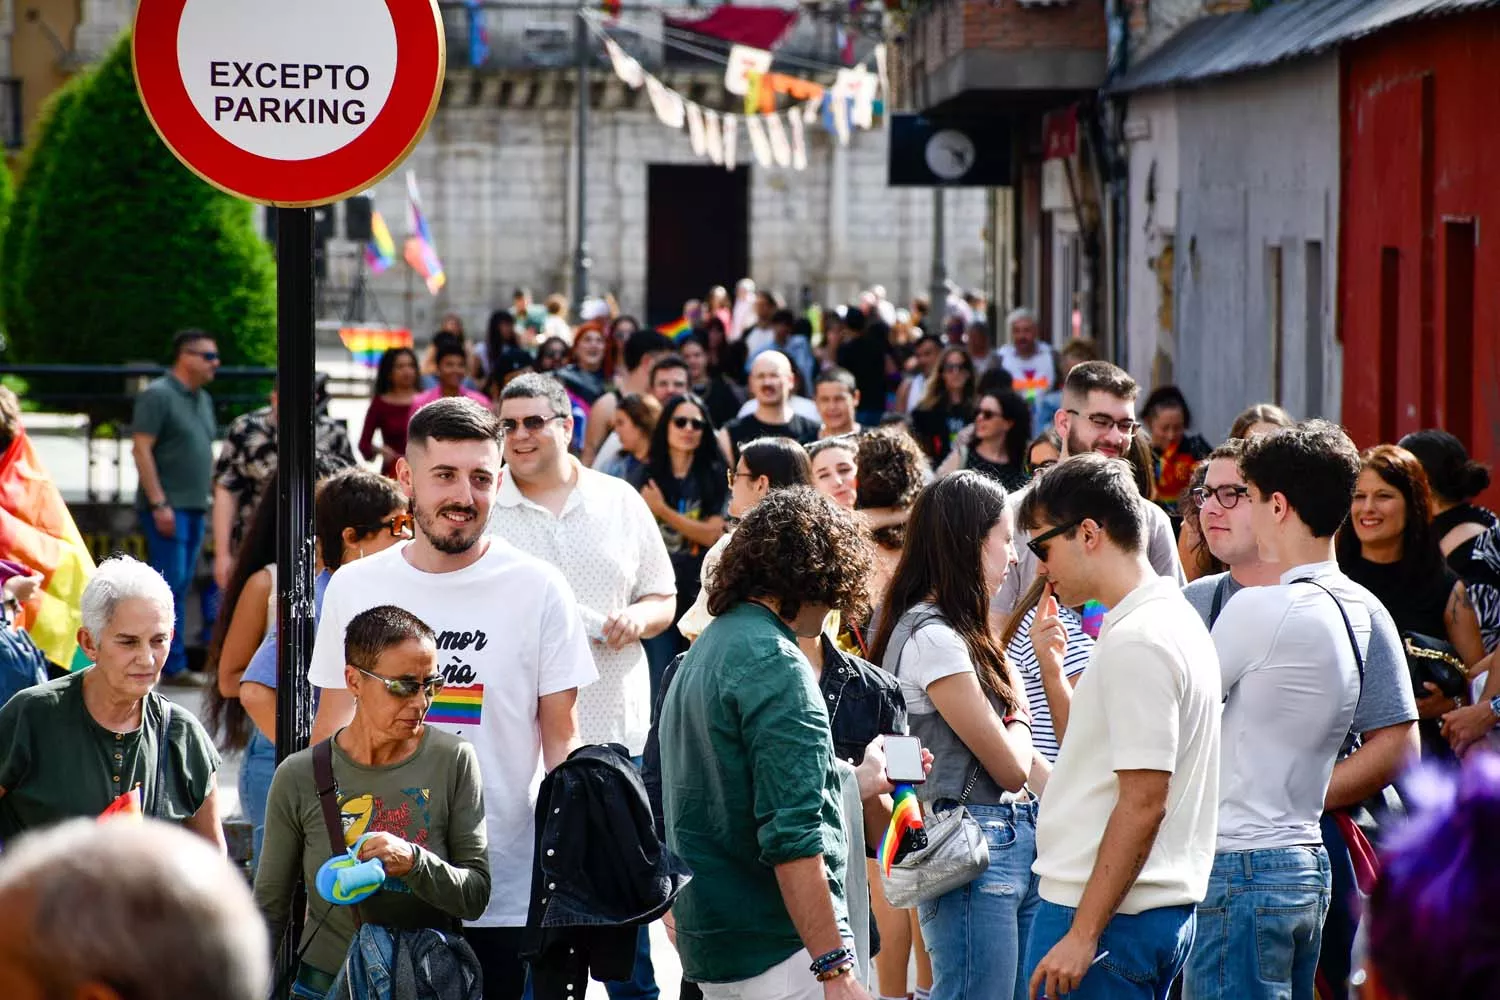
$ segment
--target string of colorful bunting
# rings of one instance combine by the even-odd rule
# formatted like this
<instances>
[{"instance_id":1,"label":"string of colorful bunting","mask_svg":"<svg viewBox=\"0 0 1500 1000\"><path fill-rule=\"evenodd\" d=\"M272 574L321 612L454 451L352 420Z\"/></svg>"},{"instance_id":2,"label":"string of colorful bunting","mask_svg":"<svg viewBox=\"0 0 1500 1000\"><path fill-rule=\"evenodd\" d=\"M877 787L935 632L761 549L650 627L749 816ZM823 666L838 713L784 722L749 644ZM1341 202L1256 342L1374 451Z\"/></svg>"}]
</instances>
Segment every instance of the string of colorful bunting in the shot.
<instances>
[{"instance_id":1,"label":"string of colorful bunting","mask_svg":"<svg viewBox=\"0 0 1500 1000\"><path fill-rule=\"evenodd\" d=\"M686 129L693 154L733 171L738 164L738 133L742 123L753 158L760 167L806 170L806 125L819 124L846 146L854 129L869 130L883 110L885 67L884 45L874 51L876 73L863 65L840 69L832 86L770 71L772 52L741 45L733 45L726 60L725 86L729 93L742 98L742 114L715 111L690 101L648 72L591 19L589 24L602 41L616 76L634 91L644 88L655 115L664 126L677 131ZM785 111L777 110L777 96L786 96L796 103Z\"/></svg>"}]
</instances>

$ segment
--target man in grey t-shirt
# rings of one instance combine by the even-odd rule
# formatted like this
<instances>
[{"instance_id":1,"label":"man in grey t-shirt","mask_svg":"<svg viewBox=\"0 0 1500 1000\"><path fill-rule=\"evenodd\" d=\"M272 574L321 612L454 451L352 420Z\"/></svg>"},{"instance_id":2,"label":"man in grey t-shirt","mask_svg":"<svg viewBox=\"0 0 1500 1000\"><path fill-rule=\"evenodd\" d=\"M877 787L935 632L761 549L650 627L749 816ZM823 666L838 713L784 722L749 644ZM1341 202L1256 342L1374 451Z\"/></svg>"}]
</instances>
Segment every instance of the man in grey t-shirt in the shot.
<instances>
[{"instance_id":1,"label":"man in grey t-shirt","mask_svg":"<svg viewBox=\"0 0 1500 1000\"><path fill-rule=\"evenodd\" d=\"M1361 602L1369 616L1370 630L1364 663L1364 674L1353 717L1352 731L1333 770L1324 803L1328 812L1352 807L1379 793L1394 781L1402 767L1418 753L1415 722L1417 713L1400 637L1388 612L1375 596L1337 573L1340 597ZM1283 571L1294 568L1296 564L1281 565L1274 551L1262 551L1251 523L1251 492L1240 465L1244 443L1234 440L1211 453L1204 487L1195 493L1203 535L1213 555L1230 567L1230 572L1197 580L1183 589L1184 596L1212 629L1223 607L1243 588L1277 584ZM1324 928L1321 965L1331 981L1347 980L1354 923L1342 901L1352 889L1346 854L1342 864L1334 860L1333 907ZM1330 823L1323 823L1326 843Z\"/></svg>"}]
</instances>

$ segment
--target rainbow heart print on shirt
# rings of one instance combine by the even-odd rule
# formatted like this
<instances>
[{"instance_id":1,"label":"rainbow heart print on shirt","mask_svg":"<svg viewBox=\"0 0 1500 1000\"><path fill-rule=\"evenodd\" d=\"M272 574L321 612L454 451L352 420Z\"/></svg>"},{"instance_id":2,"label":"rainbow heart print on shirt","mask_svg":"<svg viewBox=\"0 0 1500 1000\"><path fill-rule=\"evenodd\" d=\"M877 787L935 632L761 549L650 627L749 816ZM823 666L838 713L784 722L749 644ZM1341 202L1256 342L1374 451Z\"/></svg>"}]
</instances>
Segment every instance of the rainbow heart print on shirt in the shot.
<instances>
[{"instance_id":1,"label":"rainbow heart print on shirt","mask_svg":"<svg viewBox=\"0 0 1500 1000\"><path fill-rule=\"evenodd\" d=\"M465 687L445 686L435 697L426 717L425 722L460 726L480 724L484 694L484 684L476 684Z\"/></svg>"}]
</instances>

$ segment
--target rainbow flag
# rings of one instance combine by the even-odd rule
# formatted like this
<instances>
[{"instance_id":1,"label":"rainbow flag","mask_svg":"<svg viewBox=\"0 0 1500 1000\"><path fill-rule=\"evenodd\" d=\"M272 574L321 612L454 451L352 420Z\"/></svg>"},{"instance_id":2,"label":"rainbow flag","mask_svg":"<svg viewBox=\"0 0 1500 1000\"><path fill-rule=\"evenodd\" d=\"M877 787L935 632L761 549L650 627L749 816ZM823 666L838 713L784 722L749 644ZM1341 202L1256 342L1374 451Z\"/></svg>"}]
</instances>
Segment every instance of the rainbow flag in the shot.
<instances>
[{"instance_id":1,"label":"rainbow flag","mask_svg":"<svg viewBox=\"0 0 1500 1000\"><path fill-rule=\"evenodd\" d=\"M879 863L888 878L901 843L907 831L924 829L920 806L913 787L908 784L898 784L893 794L893 805L891 821L881 841L878 852Z\"/></svg>"},{"instance_id":2,"label":"rainbow flag","mask_svg":"<svg viewBox=\"0 0 1500 1000\"><path fill-rule=\"evenodd\" d=\"M393 348L413 348L413 338L410 330L369 327L343 327L339 332L342 343L351 353L358 364L373 371L378 368L380 359L386 350Z\"/></svg>"},{"instance_id":3,"label":"rainbow flag","mask_svg":"<svg viewBox=\"0 0 1500 1000\"><path fill-rule=\"evenodd\" d=\"M425 722L452 725L477 725L481 722L484 687L481 683L466 687L444 687L436 696L425 718Z\"/></svg>"},{"instance_id":4,"label":"rainbow flag","mask_svg":"<svg viewBox=\"0 0 1500 1000\"><path fill-rule=\"evenodd\" d=\"M56 665L71 670L89 665L77 643L76 634L81 624L80 599L94 569L93 558L54 483L42 465L27 434L21 429L0 458L0 556L30 567L43 575L43 583L36 597L26 605L26 628L40 649Z\"/></svg>"},{"instance_id":5,"label":"rainbow flag","mask_svg":"<svg viewBox=\"0 0 1500 1000\"><path fill-rule=\"evenodd\" d=\"M364 247L365 262L373 274L382 274L396 262L396 247L389 229L379 210L372 210L371 220L372 238Z\"/></svg>"},{"instance_id":6,"label":"rainbow flag","mask_svg":"<svg viewBox=\"0 0 1500 1000\"><path fill-rule=\"evenodd\" d=\"M692 324L685 315L672 322L657 327L658 332L676 341L680 340L691 332Z\"/></svg>"},{"instance_id":7,"label":"rainbow flag","mask_svg":"<svg viewBox=\"0 0 1500 1000\"><path fill-rule=\"evenodd\" d=\"M404 259L424 280L430 294L437 295L447 282L442 263L436 251L429 226L423 212L415 174L409 171L407 175L408 197L408 235L405 242Z\"/></svg>"},{"instance_id":8,"label":"rainbow flag","mask_svg":"<svg viewBox=\"0 0 1500 1000\"><path fill-rule=\"evenodd\" d=\"M1097 639L1102 626L1104 617L1108 609L1098 601L1087 601L1084 606L1082 612L1082 630L1092 638Z\"/></svg>"}]
</instances>

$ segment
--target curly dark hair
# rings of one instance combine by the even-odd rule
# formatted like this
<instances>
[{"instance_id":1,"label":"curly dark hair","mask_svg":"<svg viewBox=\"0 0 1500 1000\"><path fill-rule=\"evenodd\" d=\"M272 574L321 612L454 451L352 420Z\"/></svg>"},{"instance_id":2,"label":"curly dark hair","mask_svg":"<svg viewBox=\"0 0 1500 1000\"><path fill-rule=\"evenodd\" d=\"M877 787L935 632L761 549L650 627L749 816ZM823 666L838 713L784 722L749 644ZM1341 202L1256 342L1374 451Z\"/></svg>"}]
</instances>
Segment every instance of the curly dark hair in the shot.
<instances>
[{"instance_id":1,"label":"curly dark hair","mask_svg":"<svg viewBox=\"0 0 1500 1000\"><path fill-rule=\"evenodd\" d=\"M915 439L901 426L875 428L861 435L856 456L856 464L860 471L857 487L856 509L877 508L891 508L902 509L910 507L929 477L930 465L927 456ZM893 550L903 548L907 526L903 523L876 529L871 535L873 541L883 549Z\"/></svg>"},{"instance_id":2,"label":"curly dark hair","mask_svg":"<svg viewBox=\"0 0 1500 1000\"><path fill-rule=\"evenodd\" d=\"M708 611L717 617L743 601L757 599L776 604L783 620L792 621L806 605L825 605L852 620L861 620L868 612L867 579L871 571L872 555L852 516L810 486L795 486L771 491L747 514L733 534L709 582Z\"/></svg>"}]
</instances>

